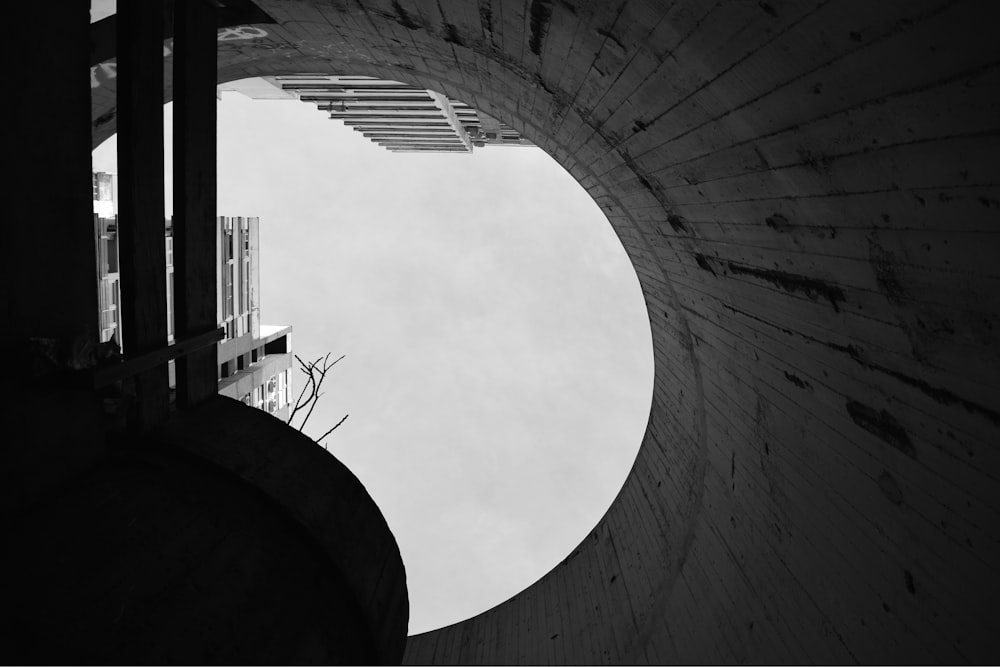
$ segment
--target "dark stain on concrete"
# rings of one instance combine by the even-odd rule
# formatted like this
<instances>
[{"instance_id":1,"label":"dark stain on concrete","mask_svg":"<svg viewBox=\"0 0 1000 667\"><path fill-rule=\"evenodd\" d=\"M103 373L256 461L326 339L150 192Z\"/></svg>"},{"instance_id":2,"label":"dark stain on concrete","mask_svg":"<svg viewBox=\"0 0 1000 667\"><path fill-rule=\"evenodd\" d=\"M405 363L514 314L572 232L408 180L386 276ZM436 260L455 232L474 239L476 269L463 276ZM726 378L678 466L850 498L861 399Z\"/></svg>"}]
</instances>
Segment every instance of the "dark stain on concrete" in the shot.
<instances>
[{"instance_id":1,"label":"dark stain on concrete","mask_svg":"<svg viewBox=\"0 0 1000 667\"><path fill-rule=\"evenodd\" d=\"M873 408L856 401L848 401L846 405L847 410L852 419L857 425L875 435L888 444L911 458L916 458L916 451L905 430L893 416L885 410L877 411Z\"/></svg>"},{"instance_id":2,"label":"dark stain on concrete","mask_svg":"<svg viewBox=\"0 0 1000 667\"><path fill-rule=\"evenodd\" d=\"M946 405L960 405L968 411L975 414L979 414L986 417L995 425L1000 425L1000 414L986 407L963 398L946 389L935 387L921 379L912 377L900 372L870 361L864 357L859 349L852 345L845 346L830 342L822 341L805 336L807 338L823 344L830 348L847 354L858 363L867 369L883 373L919 390L939 403ZM787 334L792 332L785 330Z\"/></svg>"},{"instance_id":3,"label":"dark stain on concrete","mask_svg":"<svg viewBox=\"0 0 1000 667\"><path fill-rule=\"evenodd\" d=\"M876 281L882 294L893 304L899 305L905 296L906 292L898 276L900 262L896 257L873 240L869 240L869 247L870 263L875 274Z\"/></svg>"},{"instance_id":4,"label":"dark stain on concrete","mask_svg":"<svg viewBox=\"0 0 1000 667\"><path fill-rule=\"evenodd\" d=\"M830 301L834 311L839 312L838 303L844 301L844 294L840 288L817 279L777 270L743 266L729 261L728 267L731 272L737 275L748 275L768 282L790 293L801 292L814 302L821 297Z\"/></svg>"},{"instance_id":5,"label":"dark stain on concrete","mask_svg":"<svg viewBox=\"0 0 1000 667\"><path fill-rule=\"evenodd\" d=\"M625 51L625 47L620 40L615 37L610 31L602 29L597 29L596 33L608 40L612 41L623 53Z\"/></svg>"},{"instance_id":6,"label":"dark stain on concrete","mask_svg":"<svg viewBox=\"0 0 1000 667\"><path fill-rule=\"evenodd\" d=\"M646 123L642 122L642 121L638 119L634 121L634 132L644 131L647 127Z\"/></svg>"},{"instance_id":7,"label":"dark stain on concrete","mask_svg":"<svg viewBox=\"0 0 1000 667\"><path fill-rule=\"evenodd\" d=\"M718 276L714 270L708 260L704 255L696 253L694 256L696 262L701 269L710 272L714 276Z\"/></svg>"},{"instance_id":8,"label":"dark stain on concrete","mask_svg":"<svg viewBox=\"0 0 1000 667\"><path fill-rule=\"evenodd\" d=\"M862 40L862 35L858 32L852 30L849 34L850 40L859 44Z\"/></svg>"},{"instance_id":9,"label":"dark stain on concrete","mask_svg":"<svg viewBox=\"0 0 1000 667\"><path fill-rule=\"evenodd\" d=\"M765 13L774 18L778 17L778 14L774 7L767 2L763 1L759 2L759 6Z\"/></svg>"},{"instance_id":10,"label":"dark stain on concrete","mask_svg":"<svg viewBox=\"0 0 1000 667\"><path fill-rule=\"evenodd\" d=\"M790 226L787 218L779 213L775 213L775 214L766 218L765 223L768 227L777 231L787 231Z\"/></svg>"},{"instance_id":11,"label":"dark stain on concrete","mask_svg":"<svg viewBox=\"0 0 1000 667\"><path fill-rule=\"evenodd\" d=\"M960 405L971 413L983 416L995 425L1000 426L1000 413L959 396L949 390L933 386L921 379L913 377L873 362L868 359L861 349L854 345L844 345L820 339L797 331L793 331L728 304L722 304L722 307L734 313L753 320L782 332L790 337L800 337L847 355L861 366L870 370L883 373L919 390L939 403L946 405Z\"/></svg>"},{"instance_id":12,"label":"dark stain on concrete","mask_svg":"<svg viewBox=\"0 0 1000 667\"><path fill-rule=\"evenodd\" d=\"M898 483L892 475L887 471L883 470L877 480L878 485L883 494L895 505L901 505L903 502L903 496L902 491Z\"/></svg>"},{"instance_id":13,"label":"dark stain on concrete","mask_svg":"<svg viewBox=\"0 0 1000 667\"><path fill-rule=\"evenodd\" d=\"M844 346L826 342L827 346L849 354L857 362L868 369L881 372L919 390L939 403L946 405L960 405L969 412L987 417L995 425L1000 425L1000 414L988 408L958 396L949 390L933 386L921 379L912 377L894 370L869 361L863 357L858 349L852 345Z\"/></svg>"},{"instance_id":14,"label":"dark stain on concrete","mask_svg":"<svg viewBox=\"0 0 1000 667\"><path fill-rule=\"evenodd\" d=\"M685 232L686 228L683 221L683 218L675 214L669 213L667 216L667 220L670 225L675 232Z\"/></svg>"},{"instance_id":15,"label":"dark stain on concrete","mask_svg":"<svg viewBox=\"0 0 1000 667\"><path fill-rule=\"evenodd\" d=\"M536 74L535 79L536 83L547 93L555 97L557 94L557 92L547 85L544 80L540 74Z\"/></svg>"},{"instance_id":16,"label":"dark stain on concrete","mask_svg":"<svg viewBox=\"0 0 1000 667\"><path fill-rule=\"evenodd\" d=\"M548 23L551 17L551 4L550 0L532 0L529 11L530 19L530 33L529 46L531 51L536 55L540 55L542 43L548 28Z\"/></svg>"},{"instance_id":17,"label":"dark stain on concrete","mask_svg":"<svg viewBox=\"0 0 1000 667\"><path fill-rule=\"evenodd\" d=\"M806 381L800 378L794 374L788 372L784 372L784 375L787 380L796 386L802 389L811 389L811 385Z\"/></svg>"},{"instance_id":18,"label":"dark stain on concrete","mask_svg":"<svg viewBox=\"0 0 1000 667\"><path fill-rule=\"evenodd\" d=\"M445 41L460 46L465 46L464 42L460 37L456 28L452 23L445 23L443 32Z\"/></svg>"},{"instance_id":19,"label":"dark stain on concrete","mask_svg":"<svg viewBox=\"0 0 1000 667\"><path fill-rule=\"evenodd\" d=\"M770 524L774 530L774 534L779 543L784 542L788 534L782 530L781 525L789 523L787 508L792 506L792 502L784 490L784 478L779 469L778 458L772 459L770 455L771 451L769 441L773 417L768 401L758 394L754 419L753 437L758 444L758 462L765 481L764 487L771 502L775 513L773 518L777 520Z\"/></svg>"},{"instance_id":20,"label":"dark stain on concrete","mask_svg":"<svg viewBox=\"0 0 1000 667\"><path fill-rule=\"evenodd\" d=\"M616 580L617 579L617 575L612 575L612 576L609 581L611 582L609 583L614 583Z\"/></svg>"},{"instance_id":21,"label":"dark stain on concrete","mask_svg":"<svg viewBox=\"0 0 1000 667\"><path fill-rule=\"evenodd\" d=\"M93 125L96 127L98 127L112 121L115 118L116 114L115 110L111 110L101 115L94 120Z\"/></svg>"},{"instance_id":22,"label":"dark stain on concrete","mask_svg":"<svg viewBox=\"0 0 1000 667\"><path fill-rule=\"evenodd\" d=\"M671 204L662 193L645 177L633 158L627 152L623 150L620 155L624 163L636 176L638 180L650 193L662 207L667 214L667 221L676 233L688 232L682 217L670 212Z\"/></svg>"},{"instance_id":23,"label":"dark stain on concrete","mask_svg":"<svg viewBox=\"0 0 1000 667\"><path fill-rule=\"evenodd\" d=\"M907 590L911 595L915 595L916 593L913 574L908 570L904 570L904 577L905 585Z\"/></svg>"},{"instance_id":24,"label":"dark stain on concrete","mask_svg":"<svg viewBox=\"0 0 1000 667\"><path fill-rule=\"evenodd\" d=\"M490 0L480 0L479 7L479 14L482 28L485 32L492 33L493 31L493 18L492 9L490 4Z\"/></svg>"},{"instance_id":25,"label":"dark stain on concrete","mask_svg":"<svg viewBox=\"0 0 1000 667\"><path fill-rule=\"evenodd\" d=\"M806 148L799 148L797 152L801 163L821 173L826 173L829 169L832 159L825 154L812 151Z\"/></svg>"},{"instance_id":26,"label":"dark stain on concrete","mask_svg":"<svg viewBox=\"0 0 1000 667\"><path fill-rule=\"evenodd\" d=\"M392 0L391 5L397 16L397 22L408 29L413 30L419 29L421 27L418 23L414 22L407 12L402 8L397 0Z\"/></svg>"},{"instance_id":27,"label":"dark stain on concrete","mask_svg":"<svg viewBox=\"0 0 1000 667\"><path fill-rule=\"evenodd\" d=\"M557 632L550 637L550 640L552 640L556 639L559 635Z\"/></svg>"}]
</instances>

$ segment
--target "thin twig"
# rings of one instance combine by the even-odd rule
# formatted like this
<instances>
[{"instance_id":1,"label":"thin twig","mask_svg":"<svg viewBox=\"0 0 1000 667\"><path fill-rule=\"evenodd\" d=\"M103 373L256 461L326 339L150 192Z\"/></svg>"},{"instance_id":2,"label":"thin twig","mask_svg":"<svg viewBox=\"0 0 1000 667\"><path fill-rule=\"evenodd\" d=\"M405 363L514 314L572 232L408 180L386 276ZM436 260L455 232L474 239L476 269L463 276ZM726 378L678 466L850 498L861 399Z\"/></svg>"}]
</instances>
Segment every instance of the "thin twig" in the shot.
<instances>
[{"instance_id":1,"label":"thin twig","mask_svg":"<svg viewBox=\"0 0 1000 667\"><path fill-rule=\"evenodd\" d=\"M307 363L302 360L298 355L294 355L300 366L300 370L307 376L307 380L302 389L294 407L290 414L286 423L291 424L292 419L299 410L303 409L318 397L316 395L318 388L314 372L315 368L315 364L319 361ZM309 389L309 394L303 401L302 398Z\"/></svg>"},{"instance_id":2,"label":"thin twig","mask_svg":"<svg viewBox=\"0 0 1000 667\"><path fill-rule=\"evenodd\" d=\"M316 442L320 442L331 433L336 429L348 418L349 414L345 414L345 415L341 420L325 433L316 440Z\"/></svg>"},{"instance_id":3,"label":"thin twig","mask_svg":"<svg viewBox=\"0 0 1000 667\"><path fill-rule=\"evenodd\" d=\"M321 388L327 374L333 366L346 357L346 355L342 355L331 363L329 359L331 352L319 357L314 361L306 362L296 355L294 355L307 379L286 422L287 424L292 425L293 418L302 410L307 411L296 429L302 433L322 395ZM343 419L321 437L325 437L341 424Z\"/></svg>"}]
</instances>

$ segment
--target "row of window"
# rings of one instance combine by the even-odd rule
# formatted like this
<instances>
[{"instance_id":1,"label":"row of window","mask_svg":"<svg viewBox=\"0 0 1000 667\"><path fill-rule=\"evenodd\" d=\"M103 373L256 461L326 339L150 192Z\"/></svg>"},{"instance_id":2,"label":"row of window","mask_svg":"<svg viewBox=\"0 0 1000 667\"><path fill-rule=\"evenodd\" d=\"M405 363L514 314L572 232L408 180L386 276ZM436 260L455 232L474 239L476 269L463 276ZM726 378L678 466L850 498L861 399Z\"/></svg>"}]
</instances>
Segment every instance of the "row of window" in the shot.
<instances>
[{"instance_id":1,"label":"row of window","mask_svg":"<svg viewBox=\"0 0 1000 667\"><path fill-rule=\"evenodd\" d=\"M221 252L222 274L222 325L225 329L227 339L239 337L249 330L250 290L250 226L248 218L224 218L222 222ZM237 291L237 267L239 271L239 282Z\"/></svg>"}]
</instances>

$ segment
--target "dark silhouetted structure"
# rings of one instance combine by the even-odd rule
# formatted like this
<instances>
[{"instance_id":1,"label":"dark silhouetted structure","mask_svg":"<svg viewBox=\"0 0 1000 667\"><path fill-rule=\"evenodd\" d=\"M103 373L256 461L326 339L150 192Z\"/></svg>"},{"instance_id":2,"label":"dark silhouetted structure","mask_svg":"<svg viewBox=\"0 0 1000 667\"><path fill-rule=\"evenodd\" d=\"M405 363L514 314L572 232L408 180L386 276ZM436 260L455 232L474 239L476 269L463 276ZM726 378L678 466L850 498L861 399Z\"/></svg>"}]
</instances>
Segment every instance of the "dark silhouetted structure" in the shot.
<instances>
[{"instance_id":1,"label":"dark silhouetted structure","mask_svg":"<svg viewBox=\"0 0 1000 667\"><path fill-rule=\"evenodd\" d=\"M217 42L241 20L268 18L248 2L229 2L227 8L196 0L172 3L124 3L117 17L90 27L86 3L71 3L50 17L38 6L19 8L11 20L25 26L47 26L47 37L36 45L25 34L7 45L15 55L40 46L35 71L15 79L25 96L17 110L10 145L28 164L12 184L27 201L13 208L13 218L23 220L5 237L6 331L19 397L4 404L0 512L5 540L0 559L0 644L5 661L13 663L399 663L405 646L408 606L404 568L393 535L360 481L326 452L282 421L218 393L220 388L217 341L227 334L235 343L253 325L232 308L227 329L218 328L219 225L215 210L215 66ZM123 359L101 342L107 318L99 321L96 254L91 199L89 93L100 81L86 68L100 53L118 55L100 71L116 74L120 185L117 265L121 278L120 315ZM173 279L175 340L168 345L166 258L164 253L162 100L166 50L175 97ZM260 333L267 354L287 354L287 329ZM177 404L168 403L168 365L177 361ZM50 108L57 95L64 108Z\"/></svg>"},{"instance_id":2,"label":"dark silhouetted structure","mask_svg":"<svg viewBox=\"0 0 1000 667\"><path fill-rule=\"evenodd\" d=\"M569 170L604 210L633 261L647 302L655 353L655 386L648 427L632 472L608 513L561 564L526 591L478 617L409 639L404 660L411 663L856 662L995 662L1000 550L1000 387L1000 244L997 237L1000 61L993 20L984 4L926 0L887 2L528 2L437 0L349 3L261 0L257 5L275 20L220 33L217 81L305 72L353 72L440 91L512 126ZM113 80L98 71L89 125L85 122L87 34L82 10L36 16L46 41L15 30L6 46L24 64L14 72L15 153L45 156L45 197L15 202L18 226L6 237L28 260L40 224L59 230L62 242L48 257L66 274L93 275L72 249L89 246L88 226L73 227L73 211L89 207L88 170L81 154L119 127ZM75 465L55 442L60 425L34 420L5 473L39 498ZM34 313L24 294L11 294L9 336L74 336L75 313L94 309L73 301L61 281L43 274L34 292L66 307ZM82 398L45 401L46 410L87 420ZM37 191L41 180L26 168L14 178L21 192Z\"/></svg>"}]
</instances>

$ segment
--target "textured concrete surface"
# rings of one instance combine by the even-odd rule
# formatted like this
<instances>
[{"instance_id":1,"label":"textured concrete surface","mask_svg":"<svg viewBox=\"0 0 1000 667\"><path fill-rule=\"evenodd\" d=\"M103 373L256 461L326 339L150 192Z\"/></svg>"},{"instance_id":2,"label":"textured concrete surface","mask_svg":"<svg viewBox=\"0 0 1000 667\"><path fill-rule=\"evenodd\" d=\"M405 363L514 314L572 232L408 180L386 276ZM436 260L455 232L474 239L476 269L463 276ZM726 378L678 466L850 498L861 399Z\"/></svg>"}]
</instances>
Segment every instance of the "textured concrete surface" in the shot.
<instances>
[{"instance_id":1,"label":"textured concrete surface","mask_svg":"<svg viewBox=\"0 0 1000 667\"><path fill-rule=\"evenodd\" d=\"M592 2L483 0L259 1L277 23L242 27L219 35L219 80L306 71L372 75L433 88L507 122L558 160L600 204L633 261L648 305L655 350L655 387L649 424L634 468L610 511L563 563L523 593L472 620L409 639L409 662L939 662L996 660L998 577L1000 397L1000 270L997 258L1000 53L988 4L942 1ZM112 69L92 69L94 141L110 135L115 125Z\"/></svg>"}]
</instances>

